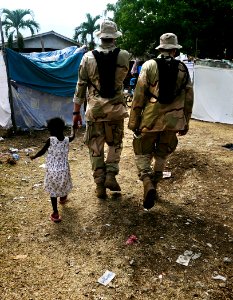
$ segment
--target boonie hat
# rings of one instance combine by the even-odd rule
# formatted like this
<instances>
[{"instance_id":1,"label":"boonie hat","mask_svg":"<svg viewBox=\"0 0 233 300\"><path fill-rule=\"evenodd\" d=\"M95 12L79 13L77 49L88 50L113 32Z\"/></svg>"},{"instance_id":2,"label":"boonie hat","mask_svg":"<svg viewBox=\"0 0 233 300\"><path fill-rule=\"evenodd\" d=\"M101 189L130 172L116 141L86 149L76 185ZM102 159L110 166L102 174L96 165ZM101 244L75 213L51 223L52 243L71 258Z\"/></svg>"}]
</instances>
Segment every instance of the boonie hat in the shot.
<instances>
[{"instance_id":1,"label":"boonie hat","mask_svg":"<svg viewBox=\"0 0 233 300\"><path fill-rule=\"evenodd\" d=\"M161 34L160 41L160 45L155 48L156 49L178 49L182 48L182 46L178 44L178 40L176 35L172 33L166 33L162 35Z\"/></svg>"},{"instance_id":2,"label":"boonie hat","mask_svg":"<svg viewBox=\"0 0 233 300\"><path fill-rule=\"evenodd\" d=\"M121 36L122 36L122 34L121 32L117 30L117 25L113 22L109 20L105 20L100 26L100 31L98 31L96 32L96 36L99 38L117 38Z\"/></svg>"}]
</instances>

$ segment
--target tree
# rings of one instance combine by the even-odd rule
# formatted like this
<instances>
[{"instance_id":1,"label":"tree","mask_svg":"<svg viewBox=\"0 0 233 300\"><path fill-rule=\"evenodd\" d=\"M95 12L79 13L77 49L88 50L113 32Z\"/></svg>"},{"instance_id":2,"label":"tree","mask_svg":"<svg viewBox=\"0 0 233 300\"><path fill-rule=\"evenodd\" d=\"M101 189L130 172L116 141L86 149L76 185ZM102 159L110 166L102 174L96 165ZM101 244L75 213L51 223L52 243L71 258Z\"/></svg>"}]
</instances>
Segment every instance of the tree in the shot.
<instances>
[{"instance_id":1,"label":"tree","mask_svg":"<svg viewBox=\"0 0 233 300\"><path fill-rule=\"evenodd\" d=\"M107 4L107 10L114 12L114 20L124 35L119 40L119 45L131 52L136 56L144 55L147 53L155 52L154 48L159 44L159 36L166 32L174 32L178 37L179 41L182 45L185 52L192 55L198 53L201 58L207 57L212 58L223 58L225 49L232 55L228 58L233 58L233 39L229 37L233 36L233 0L227 0L223 1L217 0L139 0L134 1L130 0L118 0L115 5L111 4Z\"/></svg>"},{"instance_id":2,"label":"tree","mask_svg":"<svg viewBox=\"0 0 233 300\"><path fill-rule=\"evenodd\" d=\"M25 30L25 29L29 29L32 35L36 32L38 32L40 28L39 24L34 20L33 16L33 12L29 9L21 9L13 10L3 9L2 12L4 19L2 22L2 26L4 27L5 34L8 40L8 47L11 48L13 47L13 41L15 37L17 40L17 45L20 51L21 50L25 47L24 46L23 36L20 30L20 29ZM32 19L25 19L25 16L28 16Z\"/></svg>"},{"instance_id":3,"label":"tree","mask_svg":"<svg viewBox=\"0 0 233 300\"><path fill-rule=\"evenodd\" d=\"M224 50L227 49L232 52L233 48L233 40L228 36L233 36L233 29L232 25L233 21L233 6L232 8L233 0L227 0L223 1L217 0L174 0L162 0L160 4L168 9L168 18L169 30L171 27L175 31L182 40L182 44L185 50L191 54L195 54L197 53L200 58L224 58Z\"/></svg>"},{"instance_id":4,"label":"tree","mask_svg":"<svg viewBox=\"0 0 233 300\"><path fill-rule=\"evenodd\" d=\"M98 15L93 18L92 17L89 13L86 14L87 22L82 23L78 26L75 28L75 32L73 38L74 40L79 41L79 37L81 37L80 41L84 44L87 44L87 39L89 35L90 37L89 48L92 49L94 49L95 44L94 39L94 33L99 27L99 25L96 25L96 21L100 19L100 16Z\"/></svg>"}]
</instances>

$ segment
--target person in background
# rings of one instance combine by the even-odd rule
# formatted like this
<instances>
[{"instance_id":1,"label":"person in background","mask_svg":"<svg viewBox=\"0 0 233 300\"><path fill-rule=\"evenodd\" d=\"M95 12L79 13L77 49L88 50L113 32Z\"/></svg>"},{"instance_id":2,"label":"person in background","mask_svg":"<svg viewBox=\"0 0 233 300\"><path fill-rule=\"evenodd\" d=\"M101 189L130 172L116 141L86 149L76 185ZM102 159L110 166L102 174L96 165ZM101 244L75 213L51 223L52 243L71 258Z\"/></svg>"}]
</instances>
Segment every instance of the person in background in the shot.
<instances>
[{"instance_id":1,"label":"person in background","mask_svg":"<svg viewBox=\"0 0 233 300\"><path fill-rule=\"evenodd\" d=\"M177 50L183 47L178 44L177 36L172 33L165 33L160 38L160 44L157 48L160 52L159 58L149 60L144 63L141 70L134 93L129 119L128 128L134 132L133 145L135 156L135 160L139 175L139 179L143 182L144 192L144 197L143 204L144 208L149 209L153 207L157 197L156 187L158 182L162 177L167 157L176 150L178 142L177 135L183 135L187 134L193 106L193 88L187 68L184 63L175 59Z\"/></svg>"},{"instance_id":2,"label":"person in background","mask_svg":"<svg viewBox=\"0 0 233 300\"><path fill-rule=\"evenodd\" d=\"M122 149L122 143L124 132L124 118L128 117L127 109L124 101L123 88L123 82L128 72L129 66L129 53L116 47L115 40L123 34L117 30L117 26L113 21L105 20L101 25L96 35L100 40L100 44L95 50L87 52L83 57L80 64L78 80L73 100L74 104L73 111L73 126L76 127L83 123L80 114L80 107L84 100L86 95L86 91L88 88L88 93L86 113L86 131L84 139L84 143L88 146L94 181L96 184L96 193L98 198L107 198L106 188L112 191L121 191L120 186L115 177L119 172L119 165ZM106 160L104 154L104 146L107 145L107 149Z\"/></svg>"},{"instance_id":3,"label":"person in background","mask_svg":"<svg viewBox=\"0 0 233 300\"><path fill-rule=\"evenodd\" d=\"M50 195L53 212L50 217L53 222L61 222L61 217L59 214L57 206L57 198L60 197L60 204L65 204L68 200L67 198L68 194L72 188L72 183L69 164L68 160L69 144L74 139L75 135L75 129L71 137L65 137L64 134L65 125L64 121L60 118L56 117L56 118L51 119L47 122L47 126L50 133L50 137L46 142L43 148L36 154L29 157L33 160L43 155L47 152L46 163L46 171L44 183L45 191L47 191Z\"/></svg>"}]
</instances>

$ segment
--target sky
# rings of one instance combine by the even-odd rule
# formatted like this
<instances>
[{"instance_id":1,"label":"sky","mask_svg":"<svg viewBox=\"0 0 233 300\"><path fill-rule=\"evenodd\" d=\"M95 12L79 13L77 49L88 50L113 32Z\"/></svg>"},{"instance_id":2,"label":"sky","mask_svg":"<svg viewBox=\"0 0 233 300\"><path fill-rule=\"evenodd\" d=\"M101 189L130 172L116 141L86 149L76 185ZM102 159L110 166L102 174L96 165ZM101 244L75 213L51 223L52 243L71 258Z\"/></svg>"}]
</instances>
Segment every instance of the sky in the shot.
<instances>
[{"instance_id":1,"label":"sky","mask_svg":"<svg viewBox=\"0 0 233 300\"><path fill-rule=\"evenodd\" d=\"M118 0L64 0L64 2L60 1L55 2L50 0L45 1L31 0L0 0L0 11L2 8L6 8L10 10L23 9L31 9L34 13L34 20L40 24L40 29L39 33L47 32L52 30L56 32L69 38L73 38L75 27L79 26L82 22L86 21L86 14L89 13L93 17L99 15L104 16L104 10L106 9L107 3L115 4ZM24 37L30 36L30 31L25 31L21 30ZM109 15L110 17L113 15Z\"/></svg>"}]
</instances>

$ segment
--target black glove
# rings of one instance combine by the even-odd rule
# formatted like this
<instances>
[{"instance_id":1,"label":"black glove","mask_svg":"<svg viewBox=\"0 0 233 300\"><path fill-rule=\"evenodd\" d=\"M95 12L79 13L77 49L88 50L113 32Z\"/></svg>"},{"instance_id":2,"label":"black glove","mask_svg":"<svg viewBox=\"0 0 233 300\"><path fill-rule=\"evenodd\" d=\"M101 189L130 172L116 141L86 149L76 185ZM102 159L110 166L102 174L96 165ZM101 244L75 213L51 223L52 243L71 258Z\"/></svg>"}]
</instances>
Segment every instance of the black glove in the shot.
<instances>
[{"instance_id":1,"label":"black glove","mask_svg":"<svg viewBox=\"0 0 233 300\"><path fill-rule=\"evenodd\" d=\"M141 130L137 128L138 129L136 129L133 131L135 136L140 136L141 132Z\"/></svg>"}]
</instances>

